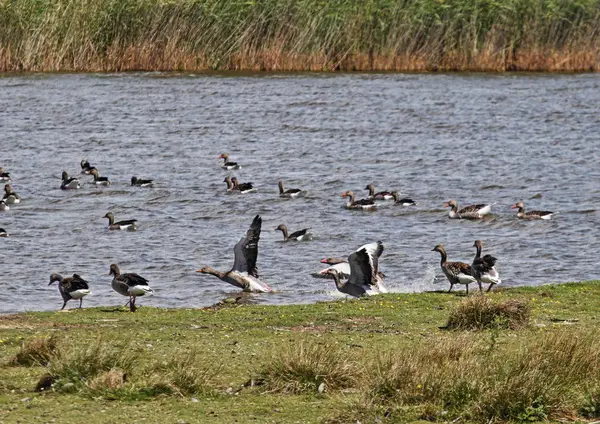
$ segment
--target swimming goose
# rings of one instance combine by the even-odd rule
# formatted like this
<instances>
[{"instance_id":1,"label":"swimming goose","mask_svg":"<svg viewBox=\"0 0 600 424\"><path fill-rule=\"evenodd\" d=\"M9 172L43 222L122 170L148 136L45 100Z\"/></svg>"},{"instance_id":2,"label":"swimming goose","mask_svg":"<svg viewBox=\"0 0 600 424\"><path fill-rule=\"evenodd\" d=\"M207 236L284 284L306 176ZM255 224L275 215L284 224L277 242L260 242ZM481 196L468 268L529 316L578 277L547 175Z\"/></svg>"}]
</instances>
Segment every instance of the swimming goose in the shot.
<instances>
[{"instance_id":1,"label":"swimming goose","mask_svg":"<svg viewBox=\"0 0 600 424\"><path fill-rule=\"evenodd\" d=\"M375 188L373 184L370 184L365 187L365 190L369 190L369 197L367 198L374 200L392 200L393 196L392 192L386 191L379 192L377 193L375 192Z\"/></svg>"},{"instance_id":2,"label":"swimming goose","mask_svg":"<svg viewBox=\"0 0 600 424\"><path fill-rule=\"evenodd\" d=\"M109 222L107 228L110 230L135 230L137 219L119 221L117 222L114 221L114 216L111 211L105 214L104 218L107 218Z\"/></svg>"},{"instance_id":3,"label":"swimming goose","mask_svg":"<svg viewBox=\"0 0 600 424\"><path fill-rule=\"evenodd\" d=\"M344 284L341 280L341 273L335 269L330 269L327 273L333 277L337 288L340 292L357 297L382 293L387 293L387 290L383 284L383 277L378 268L378 261L384 249L383 242L379 241L365 245L358 249L348 257L348 262L350 266L350 277Z\"/></svg>"},{"instance_id":4,"label":"swimming goose","mask_svg":"<svg viewBox=\"0 0 600 424\"><path fill-rule=\"evenodd\" d=\"M84 174L91 174L92 169L93 170L97 170L95 167L91 166L87 159L82 159L81 163L80 161L81 170L82 168L81 173Z\"/></svg>"},{"instance_id":5,"label":"swimming goose","mask_svg":"<svg viewBox=\"0 0 600 424\"><path fill-rule=\"evenodd\" d=\"M355 200L355 194L351 191L347 191L340 195L343 197L348 197L348 201L346 204L346 208L351 209L355 209L372 210L376 208L376 205L374 201L370 199L363 199Z\"/></svg>"},{"instance_id":6,"label":"swimming goose","mask_svg":"<svg viewBox=\"0 0 600 424\"><path fill-rule=\"evenodd\" d=\"M0 229L0 237L8 237L9 235L7 231L5 229L1 228Z\"/></svg>"},{"instance_id":7,"label":"swimming goose","mask_svg":"<svg viewBox=\"0 0 600 424\"><path fill-rule=\"evenodd\" d=\"M98 172L99 171L94 168L88 173L94 177L93 185L94 184L98 186L109 186L112 184L111 183L107 177L100 177Z\"/></svg>"},{"instance_id":8,"label":"swimming goose","mask_svg":"<svg viewBox=\"0 0 600 424\"><path fill-rule=\"evenodd\" d=\"M80 189L81 187L80 183L78 179L74 177L69 177L67 172L63 170L62 175L62 182L60 188L64 190L71 189Z\"/></svg>"},{"instance_id":9,"label":"swimming goose","mask_svg":"<svg viewBox=\"0 0 600 424\"><path fill-rule=\"evenodd\" d=\"M91 293L88 282L76 273L71 277L64 278L59 274L52 273L50 277L50 281L48 285L52 285L54 282L58 282L59 291L62 297L64 302L60 310L64 309L68 301L72 299L80 300L80 309L82 305L83 296L84 297Z\"/></svg>"},{"instance_id":10,"label":"swimming goose","mask_svg":"<svg viewBox=\"0 0 600 424\"><path fill-rule=\"evenodd\" d=\"M0 211L6 211L10 210L10 208L3 199L0 199Z\"/></svg>"},{"instance_id":11,"label":"swimming goose","mask_svg":"<svg viewBox=\"0 0 600 424\"><path fill-rule=\"evenodd\" d=\"M521 219L537 219L550 220L555 212L548 211L544 211L534 210L525 212L524 202L521 200L510 207L513 209L517 209L518 207L517 217Z\"/></svg>"},{"instance_id":12,"label":"swimming goose","mask_svg":"<svg viewBox=\"0 0 600 424\"><path fill-rule=\"evenodd\" d=\"M394 200L394 204L396 205L405 206L416 206L417 204L416 202L409 198L400 198L398 192L393 190L392 195Z\"/></svg>"},{"instance_id":13,"label":"swimming goose","mask_svg":"<svg viewBox=\"0 0 600 424\"><path fill-rule=\"evenodd\" d=\"M321 259L321 263L330 265L329 267L324 269L317 273L311 274L315 277L324 278L332 278L332 275L328 272L334 268L339 274L341 279L345 279L349 278L350 274L350 266L346 260L346 259L331 257Z\"/></svg>"},{"instance_id":14,"label":"swimming goose","mask_svg":"<svg viewBox=\"0 0 600 424\"><path fill-rule=\"evenodd\" d=\"M5 192L5 194L3 198L4 202L9 205L12 204L16 204L20 203L21 199L19 195L15 192L13 191L11 186L10 184L6 184L4 188Z\"/></svg>"},{"instance_id":15,"label":"swimming goose","mask_svg":"<svg viewBox=\"0 0 600 424\"><path fill-rule=\"evenodd\" d=\"M275 230L282 231L283 235L284 241L308 241L312 239L312 233L310 233L309 228L296 231L288 235L288 230L286 224L280 224Z\"/></svg>"},{"instance_id":16,"label":"swimming goose","mask_svg":"<svg viewBox=\"0 0 600 424\"><path fill-rule=\"evenodd\" d=\"M473 247L476 247L476 255L472 264L473 274L479 283L480 282L489 284L487 291L489 292L495 284L499 284L502 282L496 269L495 266L497 259L491 255L487 254L481 257L482 244L481 240L475 240Z\"/></svg>"},{"instance_id":17,"label":"swimming goose","mask_svg":"<svg viewBox=\"0 0 600 424\"><path fill-rule=\"evenodd\" d=\"M10 183L11 181L10 175L7 171L6 173L2 167L0 167L0 183Z\"/></svg>"},{"instance_id":18,"label":"swimming goose","mask_svg":"<svg viewBox=\"0 0 600 424\"><path fill-rule=\"evenodd\" d=\"M153 180L151 179L139 179L135 176L134 175L131 179L131 185L133 186L146 187L153 187Z\"/></svg>"},{"instance_id":19,"label":"swimming goose","mask_svg":"<svg viewBox=\"0 0 600 424\"><path fill-rule=\"evenodd\" d=\"M119 267L115 264L111 264L109 275L113 275L114 277L111 284L113 290L124 296L129 296L130 300L128 303L130 307L130 312L134 312L137 310L135 303L137 296L143 296L147 294L151 295L155 292L148 286L148 280L134 273L121 274Z\"/></svg>"},{"instance_id":20,"label":"swimming goose","mask_svg":"<svg viewBox=\"0 0 600 424\"><path fill-rule=\"evenodd\" d=\"M258 271L256 265L258 253L258 244L260 236L261 226L262 220L260 216L256 215L250 227L246 233L234 247L234 263L232 269L226 272L220 272L208 266L205 266L195 272L214 275L223 281L240 288L246 292L271 292L272 290L268 285L259 279Z\"/></svg>"},{"instance_id":21,"label":"swimming goose","mask_svg":"<svg viewBox=\"0 0 600 424\"><path fill-rule=\"evenodd\" d=\"M285 190L284 187L283 181L279 181L278 183L279 191L279 196L281 197L294 198L300 196L303 192L301 189L295 188Z\"/></svg>"},{"instance_id":22,"label":"swimming goose","mask_svg":"<svg viewBox=\"0 0 600 424\"><path fill-rule=\"evenodd\" d=\"M223 159L225 161L224 162L221 166L221 168L228 170L232 170L241 169L241 165L240 165L236 162L231 162L227 159L229 159L229 154L225 153L223 153L218 156L219 159Z\"/></svg>"},{"instance_id":23,"label":"swimming goose","mask_svg":"<svg viewBox=\"0 0 600 424\"><path fill-rule=\"evenodd\" d=\"M480 219L484 217L484 215L491 213L491 204L484 204L470 205L458 210L458 204L456 200L451 200L444 204L444 207L451 207L451 210L449 212L449 218L454 219Z\"/></svg>"},{"instance_id":24,"label":"swimming goose","mask_svg":"<svg viewBox=\"0 0 600 424\"><path fill-rule=\"evenodd\" d=\"M237 177L233 177L232 176L231 181L233 184L233 188L234 190L238 190L243 194L257 191L257 189L253 187L253 182L239 183Z\"/></svg>"},{"instance_id":25,"label":"swimming goose","mask_svg":"<svg viewBox=\"0 0 600 424\"><path fill-rule=\"evenodd\" d=\"M450 292L455 284L466 284L466 293L468 293L469 284L477 282L476 278L474 277L471 265L461 262L448 262L446 250L441 243L433 248L432 251L438 251L441 255L441 263L440 263L442 270L450 283L450 288L448 292Z\"/></svg>"}]
</instances>

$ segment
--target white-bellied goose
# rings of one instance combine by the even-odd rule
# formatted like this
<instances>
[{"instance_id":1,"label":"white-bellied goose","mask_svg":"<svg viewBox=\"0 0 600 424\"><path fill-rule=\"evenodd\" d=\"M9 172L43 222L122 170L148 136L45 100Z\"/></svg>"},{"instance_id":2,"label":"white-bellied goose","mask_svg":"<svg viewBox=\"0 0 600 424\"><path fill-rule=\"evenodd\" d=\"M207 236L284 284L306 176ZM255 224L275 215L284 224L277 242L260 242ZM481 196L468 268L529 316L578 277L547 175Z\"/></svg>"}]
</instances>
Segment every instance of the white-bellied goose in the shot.
<instances>
[{"instance_id":1,"label":"white-bellied goose","mask_svg":"<svg viewBox=\"0 0 600 424\"><path fill-rule=\"evenodd\" d=\"M81 169L81 173L84 174L91 174L91 171L96 170L97 170L95 167L91 166L87 159L82 159L81 163L80 161Z\"/></svg>"},{"instance_id":2,"label":"white-bellied goose","mask_svg":"<svg viewBox=\"0 0 600 424\"><path fill-rule=\"evenodd\" d=\"M0 211L6 211L10 210L10 208L3 199L0 199Z\"/></svg>"},{"instance_id":3,"label":"white-bellied goose","mask_svg":"<svg viewBox=\"0 0 600 424\"><path fill-rule=\"evenodd\" d=\"M3 168L1 166L0 168L0 183L9 183L12 181L8 172L5 172Z\"/></svg>"},{"instance_id":4,"label":"white-bellied goose","mask_svg":"<svg viewBox=\"0 0 600 424\"><path fill-rule=\"evenodd\" d=\"M132 176L131 180L131 184L132 186L145 187L153 187L153 180L151 179L140 179L135 176Z\"/></svg>"},{"instance_id":5,"label":"white-bellied goose","mask_svg":"<svg viewBox=\"0 0 600 424\"><path fill-rule=\"evenodd\" d=\"M233 162L229 161L229 154L227 153L223 153L218 156L219 159L223 159L225 161L224 162L221 166L222 169L228 170L232 170L241 169L241 164L240 166L237 162Z\"/></svg>"},{"instance_id":6,"label":"white-bellied goose","mask_svg":"<svg viewBox=\"0 0 600 424\"><path fill-rule=\"evenodd\" d=\"M98 186L109 186L112 184L111 183L107 177L103 177L99 176L98 170L94 169L93 169L88 173L94 177L94 179L92 183Z\"/></svg>"},{"instance_id":7,"label":"white-bellied goose","mask_svg":"<svg viewBox=\"0 0 600 424\"><path fill-rule=\"evenodd\" d=\"M5 229L1 228L0 229L0 237L8 237L9 235L7 231Z\"/></svg>"},{"instance_id":8,"label":"white-bellied goose","mask_svg":"<svg viewBox=\"0 0 600 424\"><path fill-rule=\"evenodd\" d=\"M107 218L109 222L107 228L110 230L136 230L136 224L137 220L135 219L130 220L126 220L115 222L114 216L111 211L105 214L104 218Z\"/></svg>"},{"instance_id":9,"label":"white-bellied goose","mask_svg":"<svg viewBox=\"0 0 600 424\"><path fill-rule=\"evenodd\" d=\"M400 198L398 192L393 190L392 195L394 200L394 204L396 205L405 206L416 206L417 204L415 201L409 198Z\"/></svg>"},{"instance_id":10,"label":"white-bellied goose","mask_svg":"<svg viewBox=\"0 0 600 424\"><path fill-rule=\"evenodd\" d=\"M8 205L12 204L16 204L20 203L21 199L19 195L15 192L13 191L11 186L10 184L6 184L4 188L5 192L5 193L2 200Z\"/></svg>"},{"instance_id":11,"label":"white-bellied goose","mask_svg":"<svg viewBox=\"0 0 600 424\"><path fill-rule=\"evenodd\" d=\"M62 173L62 182L60 188L64 190L73 189L80 189L81 187L80 183L78 179L74 177L69 177L68 173L64 170Z\"/></svg>"},{"instance_id":12,"label":"white-bellied goose","mask_svg":"<svg viewBox=\"0 0 600 424\"><path fill-rule=\"evenodd\" d=\"M458 208L458 204L456 200L450 200L444 204L444 207L451 207L451 210L449 212L449 218L454 219L481 219L486 215L491 213L491 204L481 204L465 206L459 210Z\"/></svg>"},{"instance_id":13,"label":"white-bellied goose","mask_svg":"<svg viewBox=\"0 0 600 424\"><path fill-rule=\"evenodd\" d=\"M280 180L278 183L279 191L279 196L281 197L292 198L299 197L301 194L306 193L302 190L297 188L287 189L287 191L284 187L283 181Z\"/></svg>"},{"instance_id":14,"label":"white-bellied goose","mask_svg":"<svg viewBox=\"0 0 600 424\"><path fill-rule=\"evenodd\" d=\"M240 288L246 292L271 292L272 290L268 285L259 279L258 271L256 265L258 253L258 244L260 235L262 220L260 216L256 215L250 227L246 233L234 247L234 263L232 269L226 272L220 272L208 266L205 266L195 272L214 275L223 281Z\"/></svg>"},{"instance_id":15,"label":"white-bellied goose","mask_svg":"<svg viewBox=\"0 0 600 424\"><path fill-rule=\"evenodd\" d=\"M392 200L393 196L392 192L387 191L375 192L375 188L373 184L368 184L364 189L369 191L369 197L367 198L374 200Z\"/></svg>"},{"instance_id":16,"label":"white-bellied goose","mask_svg":"<svg viewBox=\"0 0 600 424\"><path fill-rule=\"evenodd\" d=\"M489 284L487 291L489 292L495 284L499 284L502 282L498 272L495 267L496 258L488 254L481 257L482 244L481 240L475 240L473 247L476 247L476 255L472 264L473 273L476 279L480 282Z\"/></svg>"},{"instance_id":17,"label":"white-bellied goose","mask_svg":"<svg viewBox=\"0 0 600 424\"><path fill-rule=\"evenodd\" d=\"M258 190L254 187L252 182L239 183L237 177L232 177L231 180L232 181L234 190L238 190L239 192L243 194L257 191Z\"/></svg>"},{"instance_id":18,"label":"white-bellied goose","mask_svg":"<svg viewBox=\"0 0 600 424\"><path fill-rule=\"evenodd\" d=\"M288 235L288 230L286 224L280 224L275 230L282 231L283 235L284 241L308 241L312 239L312 233L309 232L310 228L299 230L292 233Z\"/></svg>"},{"instance_id":19,"label":"white-bellied goose","mask_svg":"<svg viewBox=\"0 0 600 424\"><path fill-rule=\"evenodd\" d=\"M61 308L62 311L70 299L80 300L80 309L82 305L83 296L84 297L91 293L88 282L76 273L71 277L64 278L59 274L52 273L50 277L50 281L48 285L52 285L54 282L58 282L59 291L62 297L64 302Z\"/></svg>"},{"instance_id":20,"label":"white-bellied goose","mask_svg":"<svg viewBox=\"0 0 600 424\"><path fill-rule=\"evenodd\" d=\"M521 200L510 207L513 209L517 209L518 207L517 217L521 219L537 219L550 220L555 212L547 211L534 210L525 212L524 202Z\"/></svg>"},{"instance_id":21,"label":"white-bellied goose","mask_svg":"<svg viewBox=\"0 0 600 424\"><path fill-rule=\"evenodd\" d=\"M148 286L148 280L135 273L131 273L121 274L119 267L115 264L111 264L109 275L113 275L113 279L111 285L115 291L124 296L128 296L130 300L129 299L130 312L135 312L137 308L135 304L136 297L143 296L147 294L151 295L155 292Z\"/></svg>"},{"instance_id":22,"label":"white-bellied goose","mask_svg":"<svg viewBox=\"0 0 600 424\"><path fill-rule=\"evenodd\" d=\"M348 201L345 208L352 209L372 210L376 208L376 205L374 201L370 199L363 199L355 200L355 193L351 191L347 191L340 195L343 197L348 197Z\"/></svg>"},{"instance_id":23,"label":"white-bellied goose","mask_svg":"<svg viewBox=\"0 0 600 424\"><path fill-rule=\"evenodd\" d=\"M321 264L322 263L330 265L329 267L324 269L317 273L311 274L315 277L324 278L333 278L329 271L333 269L337 271L342 279L347 279L350 275L350 266L346 259L339 258L333 257L329 257L321 260Z\"/></svg>"},{"instance_id":24,"label":"white-bellied goose","mask_svg":"<svg viewBox=\"0 0 600 424\"><path fill-rule=\"evenodd\" d=\"M466 285L466 293L468 293L469 284L478 282L474 276L471 265L461 262L448 262L446 250L442 244L439 244L432 249L432 251L438 251L441 255L441 261L440 265L450 284L450 288L448 292L450 292L455 284L462 284ZM480 286L479 285L481 291L481 284Z\"/></svg>"}]
</instances>

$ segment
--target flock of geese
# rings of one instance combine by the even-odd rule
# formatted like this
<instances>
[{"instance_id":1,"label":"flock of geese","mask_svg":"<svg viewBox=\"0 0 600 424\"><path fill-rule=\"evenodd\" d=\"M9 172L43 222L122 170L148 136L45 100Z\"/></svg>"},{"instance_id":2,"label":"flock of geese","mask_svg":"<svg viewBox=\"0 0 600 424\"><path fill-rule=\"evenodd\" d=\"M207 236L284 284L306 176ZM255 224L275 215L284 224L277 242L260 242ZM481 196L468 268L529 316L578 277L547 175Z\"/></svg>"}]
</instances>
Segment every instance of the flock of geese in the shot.
<instances>
[{"instance_id":1,"label":"flock of geese","mask_svg":"<svg viewBox=\"0 0 600 424\"><path fill-rule=\"evenodd\" d=\"M330 257L320 261L329 266L312 276L333 279L338 291L347 295L358 297L389 292L384 284L385 275L379 270L379 260L384 248L381 240L360 247L345 259ZM260 278L257 267L258 247L263 219L257 214L245 234L234 247L234 262L230 271L219 271L209 266L204 266L195 272L212 275L246 292L271 292L272 288ZM456 284L465 285L467 295L470 283L477 283L480 291L484 292L482 284L488 284L487 292L502 281L495 266L497 259L489 254L481 256L483 243L477 239L472 246L477 249L472 264L448 261L445 247L441 243L431 250L441 254L440 266L450 285L449 293ZM111 285L114 291L128 298L127 305L133 313L136 309L136 298L154 293L147 280L136 273L122 273L117 264L110 264L108 275L113 277ZM410 207L418 204L413 199L400 197L397 191L376 191L372 183L364 188L370 192L367 198L357 199L353 191L342 192L341 197L347 198L346 209L374 210L383 202L393 201L394 205ZM53 272L50 278L49 286L56 282L63 300L62 311L70 300L79 300L80 309L84 297L91 293L88 282L77 274L67 278ZM492 204L477 204L459 208L457 200L451 200L443 205L449 208L449 219L481 219L491 213ZM12 188L10 174L0 167L0 183L6 183L3 197L0 201L0 211L8 211L10 206L20 204L21 198ZM240 183L237 178L228 175L224 180L227 185L227 193L245 194L257 191L252 182ZM98 169L84 159L80 164L82 174L92 175L93 179L90 183L99 186L108 186L112 183L106 176L100 176ZM525 211L524 201L519 201L511 207L518 210L517 217L521 219L551 219L553 211ZM284 241L298 241L309 240L313 237L308 228L290 233L285 225L281 224L275 229L282 232ZM113 213L109 212L104 216L108 221L108 230L135 230L137 220L115 221ZM76 190L82 188L79 178L71 176L65 170L62 174L61 190ZM279 197L296 198L306 195L307 191L296 188L285 189L283 181L279 181ZM242 169L240 164L230 161L228 153L222 153L218 158L223 160L221 168L228 171ZM131 177L131 185L139 187L153 187L153 180ZM0 237L7 237L9 233L0 227Z\"/></svg>"}]
</instances>

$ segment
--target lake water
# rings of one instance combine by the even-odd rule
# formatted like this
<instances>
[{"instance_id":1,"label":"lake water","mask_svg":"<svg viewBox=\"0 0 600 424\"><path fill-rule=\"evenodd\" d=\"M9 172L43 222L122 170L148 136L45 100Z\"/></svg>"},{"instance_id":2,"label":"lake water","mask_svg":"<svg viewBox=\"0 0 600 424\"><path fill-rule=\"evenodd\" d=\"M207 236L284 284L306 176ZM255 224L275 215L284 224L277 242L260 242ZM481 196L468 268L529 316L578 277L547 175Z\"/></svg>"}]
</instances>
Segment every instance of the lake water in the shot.
<instances>
[{"instance_id":1,"label":"lake water","mask_svg":"<svg viewBox=\"0 0 600 424\"><path fill-rule=\"evenodd\" d=\"M310 274L323 268L318 260L327 256L346 256L363 244L382 239L385 249L380 263L390 289L402 292L448 289L448 284L439 268L439 254L430 250L438 243L446 244L450 260L472 261L474 239L483 239L484 251L494 255L505 286L598 279L600 224L600 75L389 75L385 74L183 75L153 74L7 75L0 77L0 165L12 174L13 188L24 200L0 215L0 225L12 235L1 240L0 313L58 309L63 304L56 286L47 286L52 272L68 275L77 272L90 281L93 294L84 299L84 306L125 304L126 299L110 289L109 264L118 263L123 272L135 272L149 279L157 295L138 299L138 304L171 307L198 307L212 304L240 291L211 276L194 273L204 264L226 271L233 264L233 246L244 233L256 213L263 217L258 266L263 277L277 293L248 296L250 302L267 304L308 303L338 298L332 281L311 278ZM414 208L387 206L373 212L344 210L340 193L351 189L364 198L368 182L383 190L396 189L420 203ZM90 185L91 177L82 175L83 188L75 191L60 191L61 171L78 174L84 156L114 183L107 189ZM476 222L449 219L442 203L454 198L461 204L493 202L494 218ZM218 155L225 151L244 168L233 172L242 181L253 181L259 192L246 195L228 195ZM509 207L522 197L528 208L561 212L551 221L520 221ZM312 242L281 243L282 234L273 230L282 222L293 231L310 226L315 236ZM107 231L104 216L110 210L119 219L138 219L138 232ZM278 198L277 183L282 178L288 187L309 189L307 198L287 200ZM132 175L157 181L153 189L130 187Z\"/></svg>"}]
</instances>

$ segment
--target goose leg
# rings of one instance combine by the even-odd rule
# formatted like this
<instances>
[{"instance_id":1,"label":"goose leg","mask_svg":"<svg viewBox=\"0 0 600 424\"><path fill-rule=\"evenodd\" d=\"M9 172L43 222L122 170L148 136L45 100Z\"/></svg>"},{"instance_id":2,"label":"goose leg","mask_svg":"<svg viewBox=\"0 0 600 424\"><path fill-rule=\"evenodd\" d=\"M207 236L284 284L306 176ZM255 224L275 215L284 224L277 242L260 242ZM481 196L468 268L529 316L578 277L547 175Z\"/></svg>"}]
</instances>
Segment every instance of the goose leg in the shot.
<instances>
[{"instance_id":1,"label":"goose leg","mask_svg":"<svg viewBox=\"0 0 600 424\"><path fill-rule=\"evenodd\" d=\"M79 307L81 310L82 306L82 302L83 298L80 298L80 305Z\"/></svg>"},{"instance_id":2,"label":"goose leg","mask_svg":"<svg viewBox=\"0 0 600 424\"><path fill-rule=\"evenodd\" d=\"M63 310L65 307L67 303L66 299L63 304L61 309L59 310Z\"/></svg>"},{"instance_id":3,"label":"goose leg","mask_svg":"<svg viewBox=\"0 0 600 424\"><path fill-rule=\"evenodd\" d=\"M136 297L134 296L132 296L130 304L130 312L135 312L136 310L135 301Z\"/></svg>"},{"instance_id":4,"label":"goose leg","mask_svg":"<svg viewBox=\"0 0 600 424\"><path fill-rule=\"evenodd\" d=\"M477 281L479 288L481 294L483 291L481 281Z\"/></svg>"},{"instance_id":5,"label":"goose leg","mask_svg":"<svg viewBox=\"0 0 600 424\"><path fill-rule=\"evenodd\" d=\"M468 296L469 292L469 284L466 284L466 296Z\"/></svg>"},{"instance_id":6,"label":"goose leg","mask_svg":"<svg viewBox=\"0 0 600 424\"><path fill-rule=\"evenodd\" d=\"M494 283L491 283L488 288L487 291L488 292L490 292L492 288L494 285Z\"/></svg>"},{"instance_id":7,"label":"goose leg","mask_svg":"<svg viewBox=\"0 0 600 424\"><path fill-rule=\"evenodd\" d=\"M452 283L450 283L450 287L448 291L448 293L450 293L452 289L454 284Z\"/></svg>"}]
</instances>

